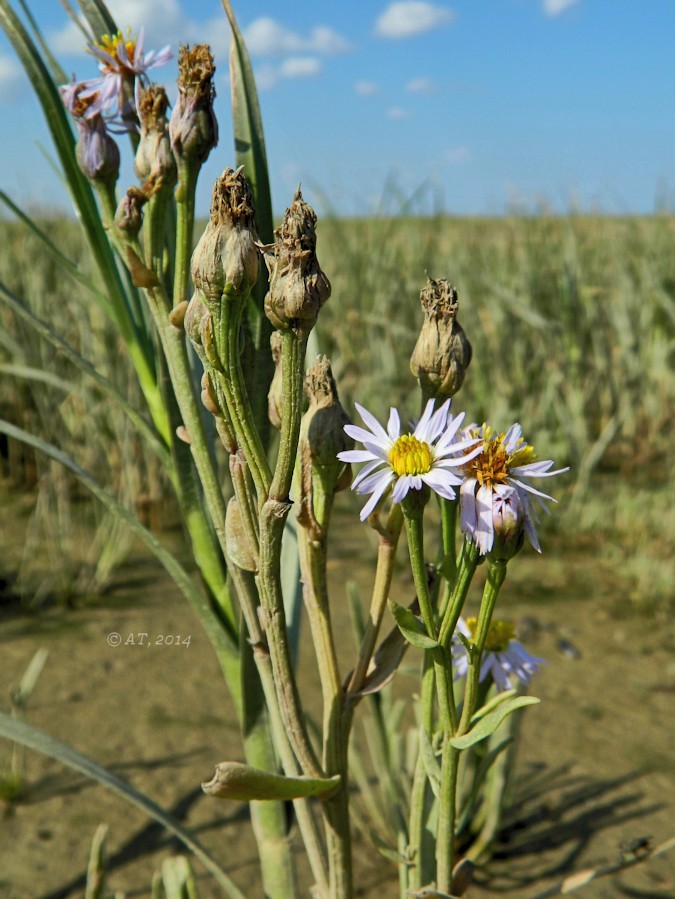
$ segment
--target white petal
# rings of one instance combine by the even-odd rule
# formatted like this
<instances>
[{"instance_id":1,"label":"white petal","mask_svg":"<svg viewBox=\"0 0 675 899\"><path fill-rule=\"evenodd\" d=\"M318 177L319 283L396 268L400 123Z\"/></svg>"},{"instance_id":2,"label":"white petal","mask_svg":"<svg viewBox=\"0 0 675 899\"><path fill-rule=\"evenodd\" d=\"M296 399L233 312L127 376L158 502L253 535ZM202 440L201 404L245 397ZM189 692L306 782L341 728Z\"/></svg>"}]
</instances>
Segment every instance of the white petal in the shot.
<instances>
[{"instance_id":1,"label":"white petal","mask_svg":"<svg viewBox=\"0 0 675 899\"><path fill-rule=\"evenodd\" d=\"M382 464L380 459L373 461L364 466L352 482L351 487L353 490L357 490L358 486L372 473Z\"/></svg>"},{"instance_id":2,"label":"white petal","mask_svg":"<svg viewBox=\"0 0 675 899\"><path fill-rule=\"evenodd\" d=\"M392 491L392 501L398 503L404 499L411 488L412 484L412 476L408 475L403 475L398 478Z\"/></svg>"},{"instance_id":3,"label":"white petal","mask_svg":"<svg viewBox=\"0 0 675 899\"><path fill-rule=\"evenodd\" d=\"M392 470L387 468L371 472L367 477L360 479L357 490L359 494L371 493L373 490L377 490L381 481L387 484L391 483L395 476Z\"/></svg>"},{"instance_id":4,"label":"white petal","mask_svg":"<svg viewBox=\"0 0 675 899\"><path fill-rule=\"evenodd\" d=\"M360 516L360 521L365 521L376 507L390 483L390 478L384 476L385 472L382 472L382 480L377 486L372 495L361 511ZM389 472L386 474L390 475L393 473Z\"/></svg>"},{"instance_id":5,"label":"white petal","mask_svg":"<svg viewBox=\"0 0 675 899\"><path fill-rule=\"evenodd\" d=\"M417 423L413 433L414 436L421 441L426 442L431 442L426 439L429 422L433 414L434 404L434 400L430 399L427 403L421 417Z\"/></svg>"},{"instance_id":6,"label":"white petal","mask_svg":"<svg viewBox=\"0 0 675 899\"><path fill-rule=\"evenodd\" d=\"M400 417L398 411L393 407L391 407L387 428L387 432L392 441L395 441L400 435Z\"/></svg>"},{"instance_id":7,"label":"white petal","mask_svg":"<svg viewBox=\"0 0 675 899\"><path fill-rule=\"evenodd\" d=\"M364 422L370 429L371 433L383 441L389 441L390 439L382 426L370 412L359 404L355 402L355 407Z\"/></svg>"},{"instance_id":8,"label":"white petal","mask_svg":"<svg viewBox=\"0 0 675 899\"><path fill-rule=\"evenodd\" d=\"M422 476L422 481L426 484L439 495L446 499L451 500L455 498L456 494L452 486L461 484L461 479L451 473L435 468Z\"/></svg>"},{"instance_id":9,"label":"white petal","mask_svg":"<svg viewBox=\"0 0 675 899\"><path fill-rule=\"evenodd\" d=\"M367 450L350 450L346 451L342 451L337 454L337 458L344 462L355 463L368 462L374 459L374 454ZM378 462L380 461L379 457L376 457Z\"/></svg>"}]
</instances>

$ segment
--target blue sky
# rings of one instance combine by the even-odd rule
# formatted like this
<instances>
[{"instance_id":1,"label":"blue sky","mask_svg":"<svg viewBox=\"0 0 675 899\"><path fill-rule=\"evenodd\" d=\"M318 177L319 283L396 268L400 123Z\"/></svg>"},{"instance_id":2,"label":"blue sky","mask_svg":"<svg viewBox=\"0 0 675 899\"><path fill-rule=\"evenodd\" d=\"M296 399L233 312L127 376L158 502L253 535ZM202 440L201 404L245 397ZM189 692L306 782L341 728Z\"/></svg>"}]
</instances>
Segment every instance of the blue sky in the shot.
<instances>
[{"instance_id":1,"label":"blue sky","mask_svg":"<svg viewBox=\"0 0 675 899\"><path fill-rule=\"evenodd\" d=\"M260 91L275 209L282 212L298 183L320 211L329 207L342 214L367 214L381 207L386 184L396 184L384 207L394 213L417 190L416 211L441 208L452 214L501 214L512 208L535 210L541 204L560 212L570 209L616 213L650 213L662 203L675 210L675 0L474 0L395 2L384 0L341 0L336 2L232 0L248 43ZM228 27L219 0L109 0L108 5L121 28L146 26L146 49L188 42L211 42L217 60L217 110L222 137L202 176L198 207L206 213L211 180L233 161L227 78ZM0 97L4 132L0 147L0 186L15 199L55 210L69 205L43 154L52 150L39 108L7 41L0 37ZM30 4L65 70L83 78L94 77L96 68L58 0L35 0ZM175 80L175 61L152 74L168 86ZM125 189L133 177L129 164L122 173Z\"/></svg>"}]
</instances>

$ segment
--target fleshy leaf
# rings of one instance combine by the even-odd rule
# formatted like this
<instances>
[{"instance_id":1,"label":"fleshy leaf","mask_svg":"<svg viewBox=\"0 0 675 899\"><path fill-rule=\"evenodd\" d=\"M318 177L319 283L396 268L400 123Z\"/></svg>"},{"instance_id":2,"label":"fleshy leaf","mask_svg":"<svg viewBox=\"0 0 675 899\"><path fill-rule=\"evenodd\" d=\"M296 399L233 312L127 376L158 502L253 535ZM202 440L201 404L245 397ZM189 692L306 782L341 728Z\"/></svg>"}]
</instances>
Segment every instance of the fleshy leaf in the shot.
<instances>
[{"instance_id":1,"label":"fleshy leaf","mask_svg":"<svg viewBox=\"0 0 675 899\"><path fill-rule=\"evenodd\" d=\"M239 762L224 762L217 765L213 779L202 784L203 791L208 795L220 798L242 801L279 800L283 801L322 795L333 792L340 786L340 775L330 778L288 777L264 771Z\"/></svg>"}]
</instances>

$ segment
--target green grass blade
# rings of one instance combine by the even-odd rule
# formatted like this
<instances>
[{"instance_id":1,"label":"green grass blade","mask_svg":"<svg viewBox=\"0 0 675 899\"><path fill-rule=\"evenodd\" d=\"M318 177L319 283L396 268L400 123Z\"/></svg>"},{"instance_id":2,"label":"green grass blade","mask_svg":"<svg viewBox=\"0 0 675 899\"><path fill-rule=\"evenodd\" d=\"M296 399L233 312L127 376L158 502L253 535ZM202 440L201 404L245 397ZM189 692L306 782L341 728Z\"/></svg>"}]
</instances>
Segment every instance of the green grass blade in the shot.
<instances>
[{"instance_id":1,"label":"green grass blade","mask_svg":"<svg viewBox=\"0 0 675 899\"><path fill-rule=\"evenodd\" d=\"M68 81L68 77L52 53L48 43L44 38L40 29L28 6L24 0L18 0L20 6L33 32L42 52L44 58L50 67L52 76L54 80L60 83L64 83Z\"/></svg>"},{"instance_id":2,"label":"green grass blade","mask_svg":"<svg viewBox=\"0 0 675 899\"><path fill-rule=\"evenodd\" d=\"M113 35L117 32L118 28L112 16L102 0L78 0L78 3L95 37L98 39L105 34Z\"/></svg>"},{"instance_id":3,"label":"green grass blade","mask_svg":"<svg viewBox=\"0 0 675 899\"><path fill-rule=\"evenodd\" d=\"M2 373L26 380L42 383L61 391L67 394L79 392L80 388L74 382L66 380L46 370L16 363L0 363L0 373Z\"/></svg>"},{"instance_id":4,"label":"green grass blade","mask_svg":"<svg viewBox=\"0 0 675 899\"><path fill-rule=\"evenodd\" d=\"M237 165L242 165L254 195L258 233L263 243L271 243L273 239L273 216L267 160L262 120L253 73L248 53L229 0L222 0L232 33L230 56L230 76L233 130ZM261 271L253 292L253 302L248 304L247 312L253 350L253 362L247 382L247 388L252 403L255 421L265 447L269 446L270 428L267 412L267 397L273 374L273 365L270 349L271 326L263 311L268 282L265 266L261 266Z\"/></svg>"},{"instance_id":5,"label":"green grass blade","mask_svg":"<svg viewBox=\"0 0 675 899\"><path fill-rule=\"evenodd\" d=\"M128 526L144 543L166 570L193 608L219 656L239 656L238 645L224 630L204 595L195 582L176 559L138 519L113 496L98 483L91 473L82 468L67 454L52 444L0 418L0 433L31 446L61 464L77 478L109 511Z\"/></svg>"},{"instance_id":6,"label":"green grass blade","mask_svg":"<svg viewBox=\"0 0 675 899\"><path fill-rule=\"evenodd\" d=\"M112 382L97 371L93 366L52 330L50 326L33 313L0 282L0 302L4 302L15 314L29 324L39 335L53 346L84 374L95 383L101 391L119 405L129 418L148 445L162 462L167 471L171 470L172 463L170 454L168 449L153 427L128 401L119 391Z\"/></svg>"},{"instance_id":7,"label":"green grass blade","mask_svg":"<svg viewBox=\"0 0 675 899\"><path fill-rule=\"evenodd\" d=\"M0 711L0 736L54 759L102 785L142 811L161 824L181 841L202 863L231 899L246 899L236 886L193 836L173 817L148 797L120 779L111 772L66 743Z\"/></svg>"},{"instance_id":8,"label":"green grass blade","mask_svg":"<svg viewBox=\"0 0 675 899\"><path fill-rule=\"evenodd\" d=\"M67 185L102 277L103 282L108 287L115 323L127 345L137 345L146 356L151 368L152 351L148 336L137 332L127 295L121 280L115 256L108 241L92 189L79 168L76 157L74 136L56 84L52 78L31 37L7 0L0 0L0 22L23 66L41 105L60 160Z\"/></svg>"}]
</instances>

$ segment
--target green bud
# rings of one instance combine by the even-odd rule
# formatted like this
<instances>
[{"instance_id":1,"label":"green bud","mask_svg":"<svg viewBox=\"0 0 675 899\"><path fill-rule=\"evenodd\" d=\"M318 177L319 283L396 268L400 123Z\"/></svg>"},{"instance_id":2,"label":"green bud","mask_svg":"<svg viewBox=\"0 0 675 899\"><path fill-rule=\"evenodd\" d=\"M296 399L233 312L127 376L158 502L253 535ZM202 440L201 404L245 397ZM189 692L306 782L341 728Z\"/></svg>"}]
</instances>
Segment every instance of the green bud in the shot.
<instances>
[{"instance_id":1,"label":"green bud","mask_svg":"<svg viewBox=\"0 0 675 899\"><path fill-rule=\"evenodd\" d=\"M291 207L287 209L281 226L275 233L277 239L275 244L265 249L269 251L264 257L270 273L270 288L265 300L265 312L274 327L280 330L292 329L302 336L306 336L316 322L320 309L329 297L331 292L330 283L321 269L316 254L316 215L310 206L305 203L298 187Z\"/></svg>"},{"instance_id":2,"label":"green bud","mask_svg":"<svg viewBox=\"0 0 675 899\"><path fill-rule=\"evenodd\" d=\"M492 549L487 553L488 560L507 562L523 548L525 535L524 529L525 521L525 513L520 499L516 491L510 488L507 493L499 494L493 492L492 503L492 510L494 537Z\"/></svg>"},{"instance_id":3,"label":"green bud","mask_svg":"<svg viewBox=\"0 0 675 899\"><path fill-rule=\"evenodd\" d=\"M257 280L259 269L259 260L252 193L241 167L235 171L228 167L214 185L209 222L194 251L191 266L194 286L202 291L207 304L220 306L221 296L246 297Z\"/></svg>"},{"instance_id":4,"label":"green bud","mask_svg":"<svg viewBox=\"0 0 675 899\"><path fill-rule=\"evenodd\" d=\"M472 356L471 346L462 328L457 321L458 297L457 290L444 279L436 281L428 278L427 284L420 294L425 319L411 358L410 366L412 372L418 380L425 400L432 398L444 399L452 396L460 389Z\"/></svg>"},{"instance_id":5,"label":"green bud","mask_svg":"<svg viewBox=\"0 0 675 899\"><path fill-rule=\"evenodd\" d=\"M237 498L233 496L229 501L227 506L225 527L228 555L231 561L240 569L253 572L257 571L258 566L257 561L253 552L243 523Z\"/></svg>"},{"instance_id":6,"label":"green bud","mask_svg":"<svg viewBox=\"0 0 675 899\"><path fill-rule=\"evenodd\" d=\"M141 125L141 133L134 163L135 173L143 183L143 191L148 198L162 188L172 189L177 179L177 171L175 159L172 152L166 115L168 100L165 89L159 85L151 84L140 89L138 103L138 112Z\"/></svg>"}]
</instances>

